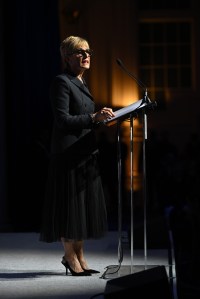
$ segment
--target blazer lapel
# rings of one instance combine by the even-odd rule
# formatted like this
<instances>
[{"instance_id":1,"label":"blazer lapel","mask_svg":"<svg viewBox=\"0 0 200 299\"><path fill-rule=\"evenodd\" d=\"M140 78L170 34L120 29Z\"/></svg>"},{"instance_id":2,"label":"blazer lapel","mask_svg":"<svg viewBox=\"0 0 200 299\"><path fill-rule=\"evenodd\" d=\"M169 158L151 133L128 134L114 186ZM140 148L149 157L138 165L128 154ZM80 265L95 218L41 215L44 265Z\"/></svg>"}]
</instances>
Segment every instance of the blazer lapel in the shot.
<instances>
[{"instance_id":1,"label":"blazer lapel","mask_svg":"<svg viewBox=\"0 0 200 299\"><path fill-rule=\"evenodd\" d=\"M67 74L67 76L71 82L72 83L82 90L85 94L87 94L90 98L94 99L93 98L90 92L89 91L87 86L85 80L83 80L83 83L77 78Z\"/></svg>"}]
</instances>

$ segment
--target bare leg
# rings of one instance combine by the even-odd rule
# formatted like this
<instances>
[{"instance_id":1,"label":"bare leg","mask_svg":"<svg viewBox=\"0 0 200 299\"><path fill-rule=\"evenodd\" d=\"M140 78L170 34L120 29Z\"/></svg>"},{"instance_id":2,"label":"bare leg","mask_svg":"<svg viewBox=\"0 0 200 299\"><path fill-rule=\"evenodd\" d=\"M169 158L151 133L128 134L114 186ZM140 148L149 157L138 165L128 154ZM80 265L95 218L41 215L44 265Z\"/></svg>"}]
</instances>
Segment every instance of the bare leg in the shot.
<instances>
[{"instance_id":1,"label":"bare leg","mask_svg":"<svg viewBox=\"0 0 200 299\"><path fill-rule=\"evenodd\" d=\"M62 243L64 248L65 255L64 256L65 261L67 261L70 267L76 272L83 272L83 270L80 263L75 250L74 247L74 243L77 243L72 240L67 240L67 241L63 238L61 238Z\"/></svg>"},{"instance_id":2,"label":"bare leg","mask_svg":"<svg viewBox=\"0 0 200 299\"><path fill-rule=\"evenodd\" d=\"M83 270L87 273L93 274L97 273L101 273L99 271L92 269L89 268L86 261L84 257L83 246L84 243L83 240L79 240L81 241L74 241L74 251L76 252L77 258L78 259L81 266Z\"/></svg>"},{"instance_id":3,"label":"bare leg","mask_svg":"<svg viewBox=\"0 0 200 299\"><path fill-rule=\"evenodd\" d=\"M77 273L81 273L81 275L92 275L90 274L101 273L98 271L93 269L89 269L86 261L84 257L83 248L83 242L82 240L78 241L71 240L67 240L63 238L61 238L61 239L64 249L65 254L64 257L65 262L69 262L68 263L72 270L76 272Z\"/></svg>"},{"instance_id":4,"label":"bare leg","mask_svg":"<svg viewBox=\"0 0 200 299\"><path fill-rule=\"evenodd\" d=\"M74 241L73 246L74 250L76 254L80 264L83 270L84 269L89 269L86 261L84 257L83 247L84 243L83 240L79 240L81 241Z\"/></svg>"}]
</instances>

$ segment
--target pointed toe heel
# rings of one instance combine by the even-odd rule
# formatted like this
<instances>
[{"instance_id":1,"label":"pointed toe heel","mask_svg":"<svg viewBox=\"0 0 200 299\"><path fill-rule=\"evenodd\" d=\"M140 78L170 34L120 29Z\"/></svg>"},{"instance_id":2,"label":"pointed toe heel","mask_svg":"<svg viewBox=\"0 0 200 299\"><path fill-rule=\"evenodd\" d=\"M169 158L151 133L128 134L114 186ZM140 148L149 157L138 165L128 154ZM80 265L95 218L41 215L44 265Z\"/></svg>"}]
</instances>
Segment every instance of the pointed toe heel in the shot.
<instances>
[{"instance_id":1,"label":"pointed toe heel","mask_svg":"<svg viewBox=\"0 0 200 299\"><path fill-rule=\"evenodd\" d=\"M61 262L64 266L66 269L66 275L70 274L69 273L70 270L72 276L91 276L91 273L83 271L84 272L75 272L65 260L62 260Z\"/></svg>"},{"instance_id":2,"label":"pointed toe heel","mask_svg":"<svg viewBox=\"0 0 200 299\"><path fill-rule=\"evenodd\" d=\"M81 268L85 271L84 272L92 274L96 274L101 272L93 269L87 269Z\"/></svg>"}]
</instances>

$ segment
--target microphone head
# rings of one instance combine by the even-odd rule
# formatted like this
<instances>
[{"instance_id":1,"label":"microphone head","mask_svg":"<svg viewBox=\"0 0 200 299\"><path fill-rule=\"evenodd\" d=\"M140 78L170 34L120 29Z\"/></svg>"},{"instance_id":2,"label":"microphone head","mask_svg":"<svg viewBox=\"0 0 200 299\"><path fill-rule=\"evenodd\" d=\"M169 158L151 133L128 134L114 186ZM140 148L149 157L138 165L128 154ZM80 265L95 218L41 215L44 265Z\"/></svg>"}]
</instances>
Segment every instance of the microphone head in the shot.
<instances>
[{"instance_id":1,"label":"microphone head","mask_svg":"<svg viewBox=\"0 0 200 299\"><path fill-rule=\"evenodd\" d=\"M118 64L118 65L122 66L122 61L118 58L117 57L116 61Z\"/></svg>"}]
</instances>

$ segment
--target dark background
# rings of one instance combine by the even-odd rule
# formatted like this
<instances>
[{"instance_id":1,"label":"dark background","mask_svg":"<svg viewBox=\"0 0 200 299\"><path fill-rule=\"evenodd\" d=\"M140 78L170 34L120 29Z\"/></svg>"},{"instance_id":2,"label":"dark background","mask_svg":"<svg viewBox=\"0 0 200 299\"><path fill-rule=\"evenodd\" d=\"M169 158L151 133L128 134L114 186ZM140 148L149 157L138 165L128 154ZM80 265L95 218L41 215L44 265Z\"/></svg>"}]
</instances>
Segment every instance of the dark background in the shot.
<instances>
[{"instance_id":1,"label":"dark background","mask_svg":"<svg viewBox=\"0 0 200 299\"><path fill-rule=\"evenodd\" d=\"M23 1L1 1L1 24L0 28L1 44L1 86L1 172L1 204L3 208L1 214L1 225L3 230L30 230L38 228L41 207L43 200L43 188L46 172L46 167L48 156L48 151L49 133L51 126L51 112L48 97L48 92L51 79L55 75L60 71L59 50L59 42L60 44L57 1Z\"/></svg>"},{"instance_id":2,"label":"dark background","mask_svg":"<svg viewBox=\"0 0 200 299\"><path fill-rule=\"evenodd\" d=\"M158 106L155 112L148 114L148 121L147 162L148 188L150 212L163 213L164 207L175 203L179 205L195 205L195 211L198 211L199 195L199 151L200 147L199 136L199 110L200 102L198 88L200 63L198 54L199 42L198 2L173 1L156 3L151 1L138 2L126 0L123 4L118 0L115 6L109 1L79 1L61 0L39 1L14 1L10 2L5 0L0 3L0 37L1 45L0 60L1 64L0 75L0 123L0 160L1 164L0 173L1 182L0 187L0 230L5 231L26 231L39 229L41 208L43 203L44 188L48 163L49 143L52 121L52 117L49 99L49 88L52 78L63 69L60 60L59 47L60 41L70 34L78 34L84 36L90 40L95 49L92 67L87 79L98 105L112 105L109 95L112 95L112 76L124 73L116 65L115 57L120 57L127 63L128 69L132 69L128 62L137 62L137 55L132 55L133 43L137 44L137 23L140 18L168 14L168 8L173 7L173 17L177 15L183 19L187 17L194 20L194 28L193 71L194 83L192 89L171 90L171 99L164 109L160 109L161 103L158 97ZM102 170L104 174L104 180L110 190L109 194L115 191L115 223L116 219L117 170L116 165L116 144L108 142L103 134L100 146L102 150ZM122 91L128 76L125 73L120 82ZM150 4L154 3L159 9L153 11L149 10ZM142 172L142 160L138 154L139 164L139 171ZM107 133L116 137L116 131L109 129ZM112 213L112 201L108 203ZM124 148L125 157L128 149ZM184 8L189 6L191 10Z\"/></svg>"},{"instance_id":3,"label":"dark background","mask_svg":"<svg viewBox=\"0 0 200 299\"><path fill-rule=\"evenodd\" d=\"M49 88L52 78L61 71L59 48L60 41L70 34L85 35L91 40L96 49L97 55L101 60L94 60L95 69L92 74L96 74L97 85L91 80L93 76L88 78L95 92L107 92L112 81L110 69L114 67L110 62L111 57L118 47L121 49L120 56L128 61L128 57L132 59L130 36L137 21L129 13L129 6L133 9L134 5L138 5L138 1L117 1L115 6L112 1L67 1L69 10L64 11L59 9L59 5L65 1L53 0L44 0L28 1L18 0L0 2L0 145L0 232L39 231L49 153L49 143L52 121L52 117L49 100ZM168 246L167 230L169 224L173 232L177 265L177 273L181 287L192 290L188 298L181 294L184 299L194 299L198 291L199 271L199 211L200 194L199 189L200 183L199 170L200 162L199 121L200 101L198 87L200 83L199 35L200 31L198 1L189 1L194 4L192 13L178 9L180 3L188 5L187 1L172 1L176 6L172 16L178 12L182 18L194 18L193 74L195 83L192 90L180 90L171 94L172 100L165 110L160 110L156 113L149 115L150 137L147 142L147 173L149 197L148 226L151 246ZM103 178L111 192L115 189L115 206L109 206L110 224L111 229L117 229L116 183L116 145L110 147L106 142L101 146L102 154L113 159L111 168L111 161L107 160L112 171L110 175L108 168L101 167L104 174ZM142 246L143 226L143 206L138 208L136 231L140 246ZM130 215L125 214L126 224L130 223ZM64 13L66 14L67 24L61 22ZM108 91L108 99L104 98L104 104L110 104ZM161 19L163 13L169 15L168 11L162 8ZM102 80L106 75L109 79L106 83ZM146 16L150 16L152 11L148 10ZM76 20L81 12L80 22ZM131 19L131 25L127 20L127 16ZM97 104L101 103L98 96ZM147 6L150 1L144 1Z\"/></svg>"}]
</instances>

